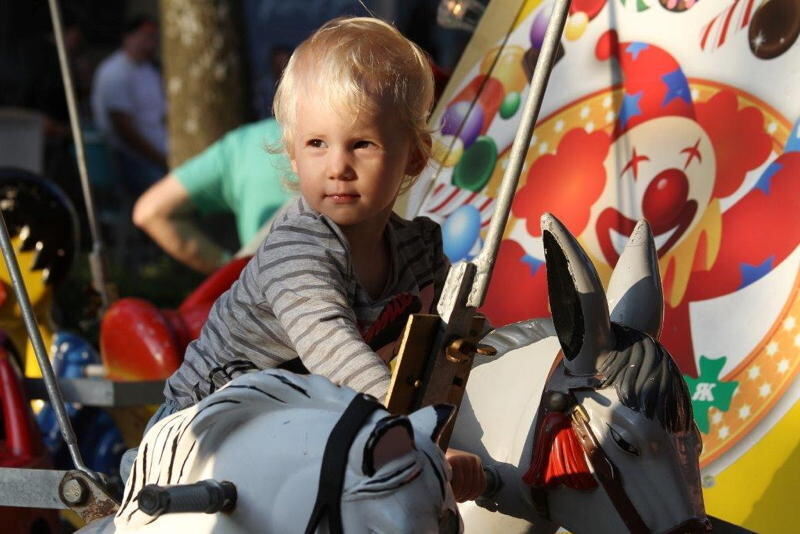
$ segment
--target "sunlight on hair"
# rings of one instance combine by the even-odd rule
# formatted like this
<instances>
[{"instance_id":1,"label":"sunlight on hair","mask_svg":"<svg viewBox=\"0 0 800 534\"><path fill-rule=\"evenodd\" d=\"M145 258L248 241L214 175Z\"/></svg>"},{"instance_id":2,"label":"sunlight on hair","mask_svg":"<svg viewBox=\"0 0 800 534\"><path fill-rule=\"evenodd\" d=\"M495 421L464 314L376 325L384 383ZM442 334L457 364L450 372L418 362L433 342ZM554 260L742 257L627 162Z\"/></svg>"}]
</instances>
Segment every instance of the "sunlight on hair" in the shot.
<instances>
[{"instance_id":1,"label":"sunlight on hair","mask_svg":"<svg viewBox=\"0 0 800 534\"><path fill-rule=\"evenodd\" d=\"M430 133L427 123L434 99L434 83L430 62L425 52L406 38L394 26L375 18L365 17L335 18L324 25L298 47L290 59L278 86L274 102L275 117L282 126L284 147L291 156L292 138L297 121L304 119L296 116L296 102L307 94L307 88L324 83L324 92L331 106L344 114L374 111L379 102L386 102L393 107L401 127L407 128L416 149L427 159L430 153Z\"/></svg>"}]
</instances>

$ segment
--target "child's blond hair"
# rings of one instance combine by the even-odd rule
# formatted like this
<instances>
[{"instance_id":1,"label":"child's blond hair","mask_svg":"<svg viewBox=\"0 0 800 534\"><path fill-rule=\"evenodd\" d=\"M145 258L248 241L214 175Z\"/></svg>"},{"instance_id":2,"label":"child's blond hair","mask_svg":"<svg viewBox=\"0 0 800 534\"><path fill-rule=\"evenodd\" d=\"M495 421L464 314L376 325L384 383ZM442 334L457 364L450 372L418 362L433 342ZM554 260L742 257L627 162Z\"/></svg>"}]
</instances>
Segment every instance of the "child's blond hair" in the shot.
<instances>
[{"instance_id":1,"label":"child's blond hair","mask_svg":"<svg viewBox=\"0 0 800 534\"><path fill-rule=\"evenodd\" d=\"M325 24L295 50L285 69L276 92L273 108L276 119L282 125L284 146L291 157L294 130L297 120L295 103L305 84L324 84L331 104L346 106L355 113L375 110L378 101L390 102L397 111L400 127L406 127L412 138L413 145L426 160L430 154L430 133L427 124L434 97L434 84L431 66L425 53L389 24L373 17L336 18Z\"/></svg>"}]
</instances>

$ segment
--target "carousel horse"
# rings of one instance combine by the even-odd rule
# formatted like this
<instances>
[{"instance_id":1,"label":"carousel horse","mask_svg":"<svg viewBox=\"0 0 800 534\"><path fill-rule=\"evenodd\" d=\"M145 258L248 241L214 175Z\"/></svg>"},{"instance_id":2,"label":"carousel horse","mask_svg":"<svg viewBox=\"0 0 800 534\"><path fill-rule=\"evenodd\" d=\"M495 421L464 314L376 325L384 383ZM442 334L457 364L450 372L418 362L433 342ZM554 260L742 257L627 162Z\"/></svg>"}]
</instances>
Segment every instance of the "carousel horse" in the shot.
<instances>
[{"instance_id":1,"label":"carousel horse","mask_svg":"<svg viewBox=\"0 0 800 534\"><path fill-rule=\"evenodd\" d=\"M560 222L546 213L542 223L552 319L535 319L499 328L481 342L496 347L497 355L482 359L472 370L451 442L452 446L477 453L497 481L493 495L459 506L467 532L554 532L560 525L575 533L665 533L706 532L710 527L704 511L698 464L702 441L693 420L689 393L680 373L668 352L657 342L663 315L663 302L655 248L648 225L642 220L633 232L611 278L607 297L595 270L576 240Z\"/></svg>"},{"instance_id":2,"label":"carousel horse","mask_svg":"<svg viewBox=\"0 0 800 534\"><path fill-rule=\"evenodd\" d=\"M392 416L373 398L339 386L320 376L303 376L277 369L244 374L196 405L176 413L158 422L145 435L116 516L90 524L82 532L159 532L288 533L292 532L405 533L459 533L463 529L449 482L450 472L444 457L435 442L455 409L449 405L422 408L408 416ZM235 485L235 504L228 511L215 513L147 513L145 485L177 487L210 479ZM319 488L316 505L312 499Z\"/></svg>"}]
</instances>

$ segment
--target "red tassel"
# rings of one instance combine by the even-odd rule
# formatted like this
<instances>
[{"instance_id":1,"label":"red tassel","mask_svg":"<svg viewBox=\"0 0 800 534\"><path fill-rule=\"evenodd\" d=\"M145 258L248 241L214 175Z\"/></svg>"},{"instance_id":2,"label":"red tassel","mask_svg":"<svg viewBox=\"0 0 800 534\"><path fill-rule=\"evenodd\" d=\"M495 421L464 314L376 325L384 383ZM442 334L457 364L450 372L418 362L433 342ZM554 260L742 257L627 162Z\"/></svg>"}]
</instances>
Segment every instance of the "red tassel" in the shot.
<instances>
[{"instance_id":1,"label":"red tassel","mask_svg":"<svg viewBox=\"0 0 800 534\"><path fill-rule=\"evenodd\" d=\"M561 484L572 489L595 489L598 485L590 470L582 447L572 428L570 417L564 413L556 412L551 412L546 414L540 428L536 445L535 443L531 466L522 478L526 484L538 487L555 487Z\"/></svg>"}]
</instances>

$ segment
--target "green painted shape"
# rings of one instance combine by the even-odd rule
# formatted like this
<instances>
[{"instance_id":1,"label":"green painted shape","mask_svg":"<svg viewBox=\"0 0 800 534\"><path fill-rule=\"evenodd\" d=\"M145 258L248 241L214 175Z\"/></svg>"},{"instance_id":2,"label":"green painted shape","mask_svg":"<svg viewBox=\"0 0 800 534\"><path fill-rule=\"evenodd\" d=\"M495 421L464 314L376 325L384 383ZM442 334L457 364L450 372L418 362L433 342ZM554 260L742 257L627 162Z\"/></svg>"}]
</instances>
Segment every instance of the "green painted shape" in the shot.
<instances>
[{"instance_id":1,"label":"green painted shape","mask_svg":"<svg viewBox=\"0 0 800 534\"><path fill-rule=\"evenodd\" d=\"M498 111L502 119L508 119L515 115L519 108L520 107L521 99L519 92L511 92L506 95Z\"/></svg>"},{"instance_id":2,"label":"green painted shape","mask_svg":"<svg viewBox=\"0 0 800 534\"><path fill-rule=\"evenodd\" d=\"M474 143L467 148L453 170L452 184L458 187L479 193L489 181L496 165L498 152L495 141L490 136L479 136Z\"/></svg>"},{"instance_id":3,"label":"green painted shape","mask_svg":"<svg viewBox=\"0 0 800 534\"><path fill-rule=\"evenodd\" d=\"M728 411L734 393L739 383L734 381L723 381L719 375L726 362L726 357L712 359L701 355L699 364L700 372L697 378L684 375L690 394L696 423L701 432L708 434L710 427L708 411L712 406L722 412Z\"/></svg>"},{"instance_id":4,"label":"green painted shape","mask_svg":"<svg viewBox=\"0 0 800 534\"><path fill-rule=\"evenodd\" d=\"M645 0L637 0L637 2L636 6L637 12L641 12L649 9L650 6L646 4ZM620 0L621 3L624 7L626 4L626 0Z\"/></svg>"}]
</instances>

